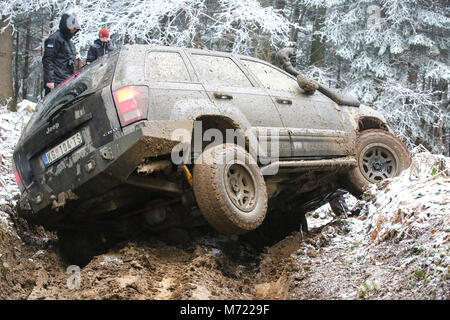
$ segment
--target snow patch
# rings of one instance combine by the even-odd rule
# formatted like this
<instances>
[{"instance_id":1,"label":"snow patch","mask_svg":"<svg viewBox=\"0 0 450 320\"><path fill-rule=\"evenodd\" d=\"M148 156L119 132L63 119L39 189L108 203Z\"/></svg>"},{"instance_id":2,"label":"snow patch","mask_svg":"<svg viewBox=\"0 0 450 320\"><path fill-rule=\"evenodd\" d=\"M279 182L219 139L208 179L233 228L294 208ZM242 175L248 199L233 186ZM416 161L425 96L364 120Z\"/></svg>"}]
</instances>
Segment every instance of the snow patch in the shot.
<instances>
[{"instance_id":1,"label":"snow patch","mask_svg":"<svg viewBox=\"0 0 450 320\"><path fill-rule=\"evenodd\" d=\"M17 104L18 110L18 112L28 111L29 112L35 112L36 110L36 106L37 104L28 100L24 99L26 100L23 100L19 103Z\"/></svg>"},{"instance_id":2,"label":"snow patch","mask_svg":"<svg viewBox=\"0 0 450 320\"><path fill-rule=\"evenodd\" d=\"M373 186L363 198L370 200L363 205L360 215L367 213L366 225L370 232L367 233L364 240L375 245L385 240L390 239L398 242L403 240L416 238L428 230L432 236L435 246L449 241L450 213L448 206L450 198L450 187L449 180L450 158L432 154L420 147L416 147L411 153L413 157L411 166L397 177Z\"/></svg>"},{"instance_id":3,"label":"snow patch","mask_svg":"<svg viewBox=\"0 0 450 320\"><path fill-rule=\"evenodd\" d=\"M104 256L104 259L101 263L100 261L100 265L105 266L117 266L121 264L123 264L123 260L119 258L110 256Z\"/></svg>"},{"instance_id":4,"label":"snow patch","mask_svg":"<svg viewBox=\"0 0 450 320\"><path fill-rule=\"evenodd\" d=\"M33 112L29 110L34 110L36 104L26 100L25 100L18 104L19 107L19 111L13 112L7 109L7 106L0 106L0 192L0 222L10 227L11 222L9 218L9 212L11 212L20 193L19 189L16 183L12 170L13 152L15 147L24 127L31 117Z\"/></svg>"}]
</instances>

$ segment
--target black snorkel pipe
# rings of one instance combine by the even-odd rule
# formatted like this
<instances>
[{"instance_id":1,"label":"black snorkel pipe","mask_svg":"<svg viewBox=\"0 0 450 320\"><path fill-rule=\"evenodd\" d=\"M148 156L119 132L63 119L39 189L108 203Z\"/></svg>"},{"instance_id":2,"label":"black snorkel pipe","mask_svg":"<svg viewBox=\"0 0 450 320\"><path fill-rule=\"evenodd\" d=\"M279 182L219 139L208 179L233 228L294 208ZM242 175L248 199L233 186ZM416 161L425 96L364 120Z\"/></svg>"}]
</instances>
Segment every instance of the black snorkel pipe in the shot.
<instances>
[{"instance_id":1,"label":"black snorkel pipe","mask_svg":"<svg viewBox=\"0 0 450 320\"><path fill-rule=\"evenodd\" d=\"M360 106L360 102L356 99L349 96L345 96L339 92L321 84L314 80L307 77L294 68L293 64L295 63L295 56L293 47L288 47L279 50L276 55L282 64L282 68L287 72L292 75L296 77L299 85L307 94L313 94L317 90L335 102L339 105L342 105L358 107Z\"/></svg>"}]
</instances>

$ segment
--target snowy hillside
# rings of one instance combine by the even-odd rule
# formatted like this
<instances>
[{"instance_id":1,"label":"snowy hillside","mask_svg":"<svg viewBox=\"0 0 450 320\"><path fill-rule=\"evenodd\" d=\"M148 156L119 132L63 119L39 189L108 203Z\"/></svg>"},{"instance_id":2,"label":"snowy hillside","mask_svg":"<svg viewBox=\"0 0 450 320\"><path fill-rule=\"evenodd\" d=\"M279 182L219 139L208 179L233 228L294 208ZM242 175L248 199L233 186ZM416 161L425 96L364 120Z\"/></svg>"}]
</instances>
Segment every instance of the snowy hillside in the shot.
<instances>
[{"instance_id":1,"label":"snowy hillside","mask_svg":"<svg viewBox=\"0 0 450 320\"><path fill-rule=\"evenodd\" d=\"M332 214L328 204L309 215L310 225L317 226L325 226L314 243L300 244L299 264L315 264L315 272L307 281L303 281L293 295L309 299L315 296L320 299L356 299L360 298L379 299L450 299L450 206L450 158L431 154L420 145L411 151L412 159L411 167L403 172L400 176L372 187L359 202L351 196L345 197L352 213L348 219L337 218Z\"/></svg>"}]
</instances>

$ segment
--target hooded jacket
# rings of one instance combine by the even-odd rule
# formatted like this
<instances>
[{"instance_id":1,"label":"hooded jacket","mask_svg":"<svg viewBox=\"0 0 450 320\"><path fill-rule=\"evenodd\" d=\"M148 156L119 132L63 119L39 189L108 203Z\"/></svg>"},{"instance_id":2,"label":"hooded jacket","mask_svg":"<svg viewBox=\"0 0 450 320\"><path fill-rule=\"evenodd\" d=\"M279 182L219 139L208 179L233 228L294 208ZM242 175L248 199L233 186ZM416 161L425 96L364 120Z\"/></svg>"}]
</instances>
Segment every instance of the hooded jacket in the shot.
<instances>
[{"instance_id":1,"label":"hooded jacket","mask_svg":"<svg viewBox=\"0 0 450 320\"><path fill-rule=\"evenodd\" d=\"M93 42L95 43L91 45L89 50L88 53L86 61L88 63L90 63L94 61L98 58L109 53L110 52L116 49L109 41L105 42L103 42L99 39L98 39Z\"/></svg>"},{"instance_id":2,"label":"hooded jacket","mask_svg":"<svg viewBox=\"0 0 450 320\"><path fill-rule=\"evenodd\" d=\"M75 35L70 32L69 26L79 29L79 25L76 19L73 15L63 14L61 18L58 31L51 35L45 40L44 46L44 55L42 60L44 72L44 83L55 83L55 86L72 76L74 72L74 64L76 56L76 50L71 38Z\"/></svg>"}]
</instances>

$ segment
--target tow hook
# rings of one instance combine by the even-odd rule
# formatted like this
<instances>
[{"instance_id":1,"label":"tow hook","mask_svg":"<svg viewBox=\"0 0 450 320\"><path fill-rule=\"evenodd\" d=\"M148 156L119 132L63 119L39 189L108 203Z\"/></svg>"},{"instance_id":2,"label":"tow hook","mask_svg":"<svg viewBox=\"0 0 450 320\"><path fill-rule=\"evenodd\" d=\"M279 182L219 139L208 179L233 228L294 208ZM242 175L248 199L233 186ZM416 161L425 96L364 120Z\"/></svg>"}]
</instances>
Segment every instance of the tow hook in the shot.
<instances>
[{"instance_id":1,"label":"tow hook","mask_svg":"<svg viewBox=\"0 0 450 320\"><path fill-rule=\"evenodd\" d=\"M52 209L56 211L57 213L59 210L59 208L64 207L67 202L67 200L76 200L80 198L70 190L66 191L68 192L63 192L59 193L57 199L55 195L53 195L49 198L52 200L53 200L52 207Z\"/></svg>"},{"instance_id":2,"label":"tow hook","mask_svg":"<svg viewBox=\"0 0 450 320\"><path fill-rule=\"evenodd\" d=\"M110 147L106 147L101 149L100 148L100 153L103 159L108 160L113 160L114 158L113 152Z\"/></svg>"},{"instance_id":3,"label":"tow hook","mask_svg":"<svg viewBox=\"0 0 450 320\"><path fill-rule=\"evenodd\" d=\"M42 203L43 199L43 197L41 193L39 193L39 195L38 193L34 199L35 204L39 204Z\"/></svg>"},{"instance_id":4,"label":"tow hook","mask_svg":"<svg viewBox=\"0 0 450 320\"><path fill-rule=\"evenodd\" d=\"M90 160L86 163L84 167L86 172L89 173L95 169L96 164L94 160L92 159Z\"/></svg>"}]
</instances>

